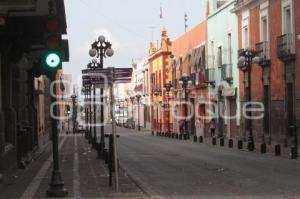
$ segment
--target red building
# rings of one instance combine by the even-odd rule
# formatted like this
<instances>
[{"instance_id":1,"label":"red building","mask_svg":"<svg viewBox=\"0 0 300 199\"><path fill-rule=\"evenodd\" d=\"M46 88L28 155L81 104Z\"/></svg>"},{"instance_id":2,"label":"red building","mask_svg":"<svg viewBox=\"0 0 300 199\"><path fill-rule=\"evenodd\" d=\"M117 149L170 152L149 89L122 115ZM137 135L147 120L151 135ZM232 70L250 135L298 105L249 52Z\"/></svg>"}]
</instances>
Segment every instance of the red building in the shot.
<instances>
[{"instance_id":1,"label":"red building","mask_svg":"<svg viewBox=\"0 0 300 199\"><path fill-rule=\"evenodd\" d=\"M178 38L173 41L172 46L172 52L174 59L171 72L172 80L172 84L174 87L174 100L177 102L178 108L177 116L185 116L184 103L179 103L187 100L188 130L189 134L193 134L204 135L204 118L200 117L206 115L206 108L205 101L207 101L207 84L205 79L206 51L207 25L205 20L198 25ZM179 84L180 80L185 73L191 82L188 88L187 96L185 98L185 93L183 88ZM174 117L175 131L180 131L178 126L180 118L178 117ZM200 121L201 119L202 126L198 126Z\"/></svg>"},{"instance_id":2,"label":"red building","mask_svg":"<svg viewBox=\"0 0 300 199\"><path fill-rule=\"evenodd\" d=\"M241 105L248 100L247 91L250 87L251 101L260 102L264 105L264 117L252 123L253 134L255 141L259 142L274 143L281 143L285 145L293 145L298 139L296 134L300 132L293 127L300 126L300 71L299 67L300 59L300 41L296 39L300 32L300 1L296 0L267 0L263 1L255 0L238 0L233 11L237 14L238 18L239 36L239 46L241 55L245 49L252 49L254 53L255 59L252 59L251 71L247 70L241 70L240 75L240 85ZM243 69L244 63L240 61L239 66ZM246 125L244 125L246 134L249 129ZM249 82L248 79L248 74L252 75ZM241 124L245 124L244 119Z\"/></svg>"}]
</instances>

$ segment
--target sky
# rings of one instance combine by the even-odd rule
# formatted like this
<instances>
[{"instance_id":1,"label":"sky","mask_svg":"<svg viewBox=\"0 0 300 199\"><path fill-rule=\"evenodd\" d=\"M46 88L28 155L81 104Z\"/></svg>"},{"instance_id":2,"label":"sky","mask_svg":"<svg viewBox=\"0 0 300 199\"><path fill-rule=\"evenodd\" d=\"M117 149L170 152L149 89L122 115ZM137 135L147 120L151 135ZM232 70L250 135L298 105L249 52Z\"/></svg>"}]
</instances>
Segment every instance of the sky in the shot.
<instances>
[{"instance_id":1,"label":"sky","mask_svg":"<svg viewBox=\"0 0 300 199\"><path fill-rule=\"evenodd\" d=\"M108 66L121 67L131 67L132 60L139 62L147 57L149 44L151 41L155 42L160 39L161 29L165 26L172 41L184 33L184 14L188 14L188 30L195 26L204 19L205 12L204 0L105 0L65 0L65 5L67 21L67 35L65 36L69 41L70 61L63 64L63 69L65 74L72 74L74 83L77 76L81 74L81 69L86 68L86 65L90 62L91 58L88 53L90 48L91 43L97 39L99 35L104 35L107 39L111 43L115 53L113 57L109 57L104 60L104 67ZM160 19L160 10L162 10L163 19Z\"/></svg>"}]
</instances>

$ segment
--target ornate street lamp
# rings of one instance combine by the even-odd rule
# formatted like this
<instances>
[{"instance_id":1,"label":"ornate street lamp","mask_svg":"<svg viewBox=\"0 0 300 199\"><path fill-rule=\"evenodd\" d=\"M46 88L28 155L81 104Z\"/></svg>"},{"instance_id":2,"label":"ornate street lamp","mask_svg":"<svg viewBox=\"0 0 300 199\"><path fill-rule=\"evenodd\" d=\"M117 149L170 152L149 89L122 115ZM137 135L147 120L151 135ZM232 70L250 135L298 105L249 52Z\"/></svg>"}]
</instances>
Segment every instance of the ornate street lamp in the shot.
<instances>
[{"instance_id":1,"label":"ornate street lamp","mask_svg":"<svg viewBox=\"0 0 300 199\"><path fill-rule=\"evenodd\" d=\"M113 56L114 52L112 48L112 44L110 42L106 41L106 38L102 35L98 37L98 41L96 41L93 43L92 44L89 53L90 56L93 57L99 58L99 62L97 65L98 68L103 69L103 60L106 56L110 57ZM98 149L98 158L104 158L104 151L105 147L104 136L104 107L103 102L104 102L103 98L103 94L104 94L103 88L101 88L100 91L100 112L101 134L100 143ZM95 58L94 61L95 64L97 62Z\"/></svg>"},{"instance_id":2,"label":"ornate street lamp","mask_svg":"<svg viewBox=\"0 0 300 199\"><path fill-rule=\"evenodd\" d=\"M140 131L140 100L142 96L139 94L136 95L136 96L138 107L138 121L137 128L138 126L138 131Z\"/></svg>"},{"instance_id":3,"label":"ornate street lamp","mask_svg":"<svg viewBox=\"0 0 300 199\"><path fill-rule=\"evenodd\" d=\"M158 123L159 125L158 119L159 115L158 110L158 101L156 104L157 113L156 120L156 129L158 134L159 130ZM161 92L159 88L155 88L153 93L157 98L159 96Z\"/></svg>"},{"instance_id":4,"label":"ornate street lamp","mask_svg":"<svg viewBox=\"0 0 300 199\"><path fill-rule=\"evenodd\" d=\"M130 97L130 98L132 106L132 129L134 129L134 109L133 109L135 97L133 96Z\"/></svg>"},{"instance_id":5,"label":"ornate street lamp","mask_svg":"<svg viewBox=\"0 0 300 199\"><path fill-rule=\"evenodd\" d=\"M185 124L184 135L186 139L189 139L188 124L187 120L188 114L188 105L187 107L188 100L188 90L191 85L192 85L192 81L191 81L189 76L185 73L183 73L180 79L179 83L181 87L184 91L184 95L185 99L184 108L185 119L184 124Z\"/></svg>"},{"instance_id":6,"label":"ornate street lamp","mask_svg":"<svg viewBox=\"0 0 300 199\"><path fill-rule=\"evenodd\" d=\"M72 96L71 94L72 104L72 110L73 108L72 114L73 130L73 134L75 134L76 130L76 124L77 114L76 101L77 97L74 93Z\"/></svg>"},{"instance_id":7,"label":"ornate street lamp","mask_svg":"<svg viewBox=\"0 0 300 199\"><path fill-rule=\"evenodd\" d=\"M252 120L251 116L252 114L250 108L251 110L251 99L252 101L251 92L251 78L252 64L254 63L258 63L260 58L256 57L256 53L254 50L250 49L244 49L239 51L238 67L239 67L242 72L243 70L245 81L244 79L245 84L244 85L246 96L246 100L248 103L247 110L249 110L247 114L246 123L246 130L248 130L249 131L248 136L248 150L252 152L255 148L253 133L252 124Z\"/></svg>"},{"instance_id":8,"label":"ornate street lamp","mask_svg":"<svg viewBox=\"0 0 300 199\"><path fill-rule=\"evenodd\" d=\"M170 81L168 84L167 82L164 86L164 88L163 88L167 95L166 94L167 102L167 114L168 112L167 119L167 123L168 125L167 130L169 134L171 132L170 123L170 111L169 96L169 92L174 90L173 86L172 85Z\"/></svg>"}]
</instances>

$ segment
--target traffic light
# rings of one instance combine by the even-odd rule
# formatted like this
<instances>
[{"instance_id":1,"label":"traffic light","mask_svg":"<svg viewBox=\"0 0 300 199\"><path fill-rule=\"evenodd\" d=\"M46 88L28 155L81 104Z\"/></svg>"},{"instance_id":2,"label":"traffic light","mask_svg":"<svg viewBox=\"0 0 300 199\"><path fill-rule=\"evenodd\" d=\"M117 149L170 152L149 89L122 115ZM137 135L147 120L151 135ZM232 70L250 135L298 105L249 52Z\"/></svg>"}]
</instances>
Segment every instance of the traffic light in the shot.
<instances>
[{"instance_id":1,"label":"traffic light","mask_svg":"<svg viewBox=\"0 0 300 199\"><path fill-rule=\"evenodd\" d=\"M61 26L61 21L59 17L55 15L50 15L46 17L45 18L45 33L44 37L45 43L45 48L42 54L41 59L41 63L43 70L44 73L47 74L54 72L55 72L60 69L61 69L62 65L63 58L62 47L62 42L61 33L62 35Z\"/></svg>"}]
</instances>

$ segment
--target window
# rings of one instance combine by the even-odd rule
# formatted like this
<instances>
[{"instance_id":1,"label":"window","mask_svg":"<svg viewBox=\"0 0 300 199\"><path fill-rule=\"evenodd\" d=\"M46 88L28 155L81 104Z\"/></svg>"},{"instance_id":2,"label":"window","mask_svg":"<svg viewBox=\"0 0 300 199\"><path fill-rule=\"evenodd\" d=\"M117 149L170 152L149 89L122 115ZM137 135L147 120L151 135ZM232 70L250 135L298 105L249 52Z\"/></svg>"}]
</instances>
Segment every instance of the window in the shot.
<instances>
[{"instance_id":1,"label":"window","mask_svg":"<svg viewBox=\"0 0 300 199\"><path fill-rule=\"evenodd\" d=\"M219 46L218 49L217 59L218 63L217 62L219 68L220 67L222 66L222 61L223 63L222 58L222 46Z\"/></svg>"},{"instance_id":2,"label":"window","mask_svg":"<svg viewBox=\"0 0 300 199\"><path fill-rule=\"evenodd\" d=\"M232 41L231 34L230 32L227 36L228 50L228 64L231 64L232 62Z\"/></svg>"},{"instance_id":3,"label":"window","mask_svg":"<svg viewBox=\"0 0 300 199\"><path fill-rule=\"evenodd\" d=\"M212 68L216 67L214 65L214 41L211 41L211 68Z\"/></svg>"},{"instance_id":4,"label":"window","mask_svg":"<svg viewBox=\"0 0 300 199\"><path fill-rule=\"evenodd\" d=\"M261 41L266 42L264 41L268 41L268 23L267 18L265 15L263 18L262 16L261 23Z\"/></svg>"},{"instance_id":5,"label":"window","mask_svg":"<svg viewBox=\"0 0 300 199\"><path fill-rule=\"evenodd\" d=\"M248 26L245 26L243 29L243 35L244 37L243 38L244 48L249 48L249 31Z\"/></svg>"},{"instance_id":6,"label":"window","mask_svg":"<svg viewBox=\"0 0 300 199\"><path fill-rule=\"evenodd\" d=\"M285 34L292 33L292 24L291 20L292 22L291 15L291 10L290 6L288 6L284 8L284 32Z\"/></svg>"}]
</instances>

